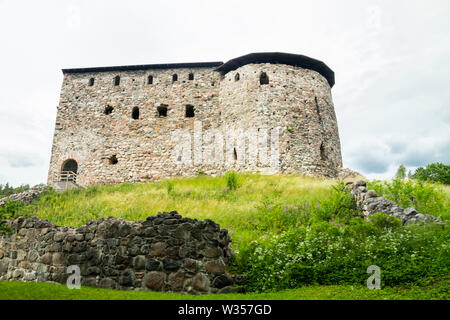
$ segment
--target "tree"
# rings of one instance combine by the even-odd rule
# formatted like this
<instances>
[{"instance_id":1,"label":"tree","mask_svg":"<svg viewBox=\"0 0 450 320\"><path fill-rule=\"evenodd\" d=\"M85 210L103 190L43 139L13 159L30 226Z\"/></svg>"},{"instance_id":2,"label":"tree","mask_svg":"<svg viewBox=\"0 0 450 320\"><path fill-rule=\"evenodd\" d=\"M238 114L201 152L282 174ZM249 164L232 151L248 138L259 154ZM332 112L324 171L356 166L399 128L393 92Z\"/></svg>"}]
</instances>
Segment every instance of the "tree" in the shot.
<instances>
[{"instance_id":1,"label":"tree","mask_svg":"<svg viewBox=\"0 0 450 320\"><path fill-rule=\"evenodd\" d=\"M1 185L0 183L0 198L2 198L8 196L12 194L19 193L27 190L31 188L30 187L29 185L22 185L18 187L14 188L7 183L5 185Z\"/></svg>"},{"instance_id":2,"label":"tree","mask_svg":"<svg viewBox=\"0 0 450 320\"><path fill-rule=\"evenodd\" d=\"M415 170L413 177L415 179L427 181L438 182L448 185L450 185L450 165L446 165L442 163L436 162L438 163L433 163L428 165L424 168L420 167Z\"/></svg>"},{"instance_id":3,"label":"tree","mask_svg":"<svg viewBox=\"0 0 450 320\"><path fill-rule=\"evenodd\" d=\"M402 179L402 180L406 178L406 169L404 165L402 164L401 164L398 169L396 174L396 178L398 179Z\"/></svg>"}]
</instances>

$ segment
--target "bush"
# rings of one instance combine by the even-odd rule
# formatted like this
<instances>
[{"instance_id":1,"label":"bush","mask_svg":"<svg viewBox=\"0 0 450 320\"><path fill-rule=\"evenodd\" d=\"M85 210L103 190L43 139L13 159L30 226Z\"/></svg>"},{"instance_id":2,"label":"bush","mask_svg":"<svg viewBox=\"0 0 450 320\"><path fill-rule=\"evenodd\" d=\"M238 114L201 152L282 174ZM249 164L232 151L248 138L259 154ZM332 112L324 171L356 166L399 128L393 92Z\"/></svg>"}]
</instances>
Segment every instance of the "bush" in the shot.
<instances>
[{"instance_id":1,"label":"bush","mask_svg":"<svg viewBox=\"0 0 450 320\"><path fill-rule=\"evenodd\" d=\"M448 275L450 263L448 259L450 252L450 232L446 229L429 226L418 226L395 230L389 227L379 227L375 224L360 219L359 223L338 227L322 222L313 225L309 228L292 228L283 234L273 237L268 243L254 243L240 253L241 268L250 276L246 286L247 291L283 290L281 289L296 288L309 284L365 284L369 276L366 272L368 265L378 265L381 270L382 286L393 286L407 284L423 284L431 278Z\"/></svg>"},{"instance_id":2,"label":"bush","mask_svg":"<svg viewBox=\"0 0 450 320\"><path fill-rule=\"evenodd\" d=\"M173 194L174 188L174 184L173 182L169 180L169 181L166 182L166 187L167 193L169 196Z\"/></svg>"},{"instance_id":3,"label":"bush","mask_svg":"<svg viewBox=\"0 0 450 320\"><path fill-rule=\"evenodd\" d=\"M423 214L428 214L439 217L446 218L450 217L450 204L446 193L439 184L428 183L420 180L410 180L406 181L399 179L395 179L391 182L385 181L373 181L368 183L368 188L373 189L379 194L393 201L402 207L414 207L419 212Z\"/></svg>"},{"instance_id":4,"label":"bush","mask_svg":"<svg viewBox=\"0 0 450 320\"><path fill-rule=\"evenodd\" d=\"M227 171L225 175L226 183L229 190L234 190L238 188L239 186L237 173L234 171Z\"/></svg>"},{"instance_id":5,"label":"bush","mask_svg":"<svg viewBox=\"0 0 450 320\"><path fill-rule=\"evenodd\" d=\"M402 221L394 216L385 214L385 213L378 212L374 214L370 217L370 219L374 225L380 228L385 228L396 229L401 227L402 225Z\"/></svg>"},{"instance_id":6,"label":"bush","mask_svg":"<svg viewBox=\"0 0 450 320\"><path fill-rule=\"evenodd\" d=\"M307 202L302 205L282 205L269 196L265 197L262 204L258 207L260 220L255 221L255 227L265 230L278 230L278 234L252 242L249 246L242 247L235 260L237 271L248 274L249 278L245 286L246 291L260 291L290 289L310 284L365 284L369 276L366 272L368 266L377 264L382 270L382 286L392 286L408 284L421 284L432 278L448 275L450 263L448 257L450 253L450 230L434 225L417 225L402 227L400 219L381 213L376 213L367 220L361 216L349 192L341 181L330 189L329 197L315 204ZM422 186L415 189L420 199L429 201L425 196L421 197L422 188L429 191L429 186Z\"/></svg>"},{"instance_id":7,"label":"bush","mask_svg":"<svg viewBox=\"0 0 450 320\"><path fill-rule=\"evenodd\" d=\"M0 234L6 233L10 232L10 229L5 226L1 221L4 220L9 220L15 218L20 210L25 205L21 202L19 202L8 199L4 205L5 206L0 206Z\"/></svg>"}]
</instances>

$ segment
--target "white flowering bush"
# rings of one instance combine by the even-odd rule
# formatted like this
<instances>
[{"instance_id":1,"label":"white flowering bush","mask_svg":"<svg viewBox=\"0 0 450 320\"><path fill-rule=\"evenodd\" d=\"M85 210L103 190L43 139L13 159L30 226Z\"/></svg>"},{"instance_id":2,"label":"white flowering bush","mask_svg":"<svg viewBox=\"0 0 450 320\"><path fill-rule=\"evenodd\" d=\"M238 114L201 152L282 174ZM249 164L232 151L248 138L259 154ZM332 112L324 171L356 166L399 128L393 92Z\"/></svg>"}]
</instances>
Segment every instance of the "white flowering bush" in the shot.
<instances>
[{"instance_id":1,"label":"white flowering bush","mask_svg":"<svg viewBox=\"0 0 450 320\"><path fill-rule=\"evenodd\" d=\"M367 220L361 216L345 189L337 185L328 199L317 204L307 203L303 205L293 205L285 206L267 200L261 207L267 215L260 223L268 226L271 222L280 232L259 242L255 241L245 247L241 247L236 261L239 272L247 273L249 277L245 287L249 291L262 291L294 288L309 284L364 284L368 279L367 266L376 265L381 268L382 285L392 286L402 284L420 284L437 277L448 276L450 264L450 230L438 225L414 225L402 228L400 220L382 213L377 213Z\"/></svg>"}]
</instances>

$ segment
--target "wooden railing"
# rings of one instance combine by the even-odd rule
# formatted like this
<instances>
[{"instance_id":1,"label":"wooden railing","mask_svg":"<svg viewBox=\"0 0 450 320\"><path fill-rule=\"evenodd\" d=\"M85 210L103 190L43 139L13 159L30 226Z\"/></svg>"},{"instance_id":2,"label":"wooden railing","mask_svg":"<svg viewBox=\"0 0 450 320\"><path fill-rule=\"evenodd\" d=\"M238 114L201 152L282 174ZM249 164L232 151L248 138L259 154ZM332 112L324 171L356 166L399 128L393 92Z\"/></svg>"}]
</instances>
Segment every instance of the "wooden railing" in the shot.
<instances>
[{"instance_id":1,"label":"wooden railing","mask_svg":"<svg viewBox=\"0 0 450 320\"><path fill-rule=\"evenodd\" d=\"M75 172L71 171L62 171L57 174L57 181L66 182L71 182L76 183L77 178L77 174Z\"/></svg>"}]
</instances>

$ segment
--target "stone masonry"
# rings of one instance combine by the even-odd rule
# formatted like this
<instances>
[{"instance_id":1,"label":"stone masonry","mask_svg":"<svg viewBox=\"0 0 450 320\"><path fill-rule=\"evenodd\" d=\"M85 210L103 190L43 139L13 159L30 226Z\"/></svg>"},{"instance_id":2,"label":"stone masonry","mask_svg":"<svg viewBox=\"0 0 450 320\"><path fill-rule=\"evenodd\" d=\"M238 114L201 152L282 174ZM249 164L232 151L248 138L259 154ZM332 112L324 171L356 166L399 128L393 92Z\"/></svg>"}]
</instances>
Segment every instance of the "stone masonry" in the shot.
<instances>
[{"instance_id":1,"label":"stone masonry","mask_svg":"<svg viewBox=\"0 0 450 320\"><path fill-rule=\"evenodd\" d=\"M353 196L356 201L357 206L362 210L365 217L368 217L377 212L388 214L400 219L404 225L420 222L432 222L442 224L442 220L430 215L418 213L414 208L402 208L392 201L383 197L378 195L374 190L367 190L366 186L366 182L361 180L356 182L348 182L347 185L349 185Z\"/></svg>"},{"instance_id":2,"label":"stone masonry","mask_svg":"<svg viewBox=\"0 0 450 320\"><path fill-rule=\"evenodd\" d=\"M20 193L14 194L11 195L0 199L0 206L4 206L8 200L20 202L25 203L23 204L28 205L30 204L35 200L40 197L40 195L48 188L45 186L37 186L35 187Z\"/></svg>"},{"instance_id":3,"label":"stone masonry","mask_svg":"<svg viewBox=\"0 0 450 320\"><path fill-rule=\"evenodd\" d=\"M79 266L81 273L81 285L116 289L166 291L190 293L217 293L233 291L236 277L226 273L225 268L232 253L230 246L231 240L226 229L220 229L217 224L209 220L200 221L184 218L175 211L148 217L145 221L129 221L113 218L90 221L78 228L59 227L35 217L26 219L21 217L11 221L2 221L13 230L12 234L0 236L0 281L11 280L17 281L50 282L65 284L68 278L67 269L71 265Z\"/></svg>"},{"instance_id":4,"label":"stone masonry","mask_svg":"<svg viewBox=\"0 0 450 320\"><path fill-rule=\"evenodd\" d=\"M83 186L101 183L132 182L176 176L193 176L200 171L210 175L219 175L229 170L251 172L292 173L336 177L342 166L342 162L337 122L330 89L334 83L334 72L321 62L304 56L279 53L262 53L239 57L224 64L220 62L75 69L65 69L57 115L48 179L50 186L61 180L61 171L76 171L76 184ZM276 164L262 161L262 151L256 154L255 149L263 150L266 145L268 155ZM181 142L188 146L193 152L176 154ZM182 135L182 141L172 138L177 129L189 133ZM223 139L223 145L205 132L214 132ZM251 137L258 137L257 144L250 141ZM237 136L230 137L229 132L239 132ZM185 162L188 156L193 158L191 162ZM280 158L272 158L277 153Z\"/></svg>"}]
</instances>

